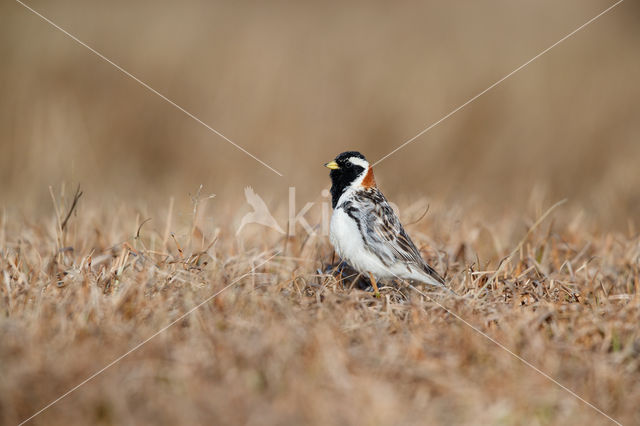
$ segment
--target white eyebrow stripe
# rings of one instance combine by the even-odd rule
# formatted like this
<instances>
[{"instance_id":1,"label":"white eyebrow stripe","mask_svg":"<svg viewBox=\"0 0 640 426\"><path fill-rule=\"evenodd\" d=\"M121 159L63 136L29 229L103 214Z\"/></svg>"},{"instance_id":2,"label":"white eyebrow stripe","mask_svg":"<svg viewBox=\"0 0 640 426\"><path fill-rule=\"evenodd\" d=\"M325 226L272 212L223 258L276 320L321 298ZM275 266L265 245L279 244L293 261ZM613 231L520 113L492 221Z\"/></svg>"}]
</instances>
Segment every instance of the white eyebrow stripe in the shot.
<instances>
[{"instance_id":1,"label":"white eyebrow stripe","mask_svg":"<svg viewBox=\"0 0 640 426\"><path fill-rule=\"evenodd\" d=\"M368 170L369 164L366 160L356 157L350 157L348 160L352 163L356 165L360 166Z\"/></svg>"}]
</instances>

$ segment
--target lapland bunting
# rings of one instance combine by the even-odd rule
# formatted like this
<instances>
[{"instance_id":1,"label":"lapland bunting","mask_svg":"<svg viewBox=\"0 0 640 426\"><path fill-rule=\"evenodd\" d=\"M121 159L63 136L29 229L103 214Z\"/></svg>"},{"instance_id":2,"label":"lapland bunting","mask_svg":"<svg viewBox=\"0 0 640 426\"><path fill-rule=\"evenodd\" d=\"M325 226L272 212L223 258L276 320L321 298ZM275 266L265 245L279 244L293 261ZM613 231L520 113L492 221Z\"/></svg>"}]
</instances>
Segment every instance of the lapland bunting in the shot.
<instances>
[{"instance_id":1,"label":"lapland bunting","mask_svg":"<svg viewBox=\"0 0 640 426\"><path fill-rule=\"evenodd\" d=\"M331 191L333 213L330 224L330 240L339 256L357 271L368 275L377 295L378 291L376 279L384 280L396 278L417 281L434 286L446 288L443 278L423 260L419 251L405 231L398 218L382 193L376 186L372 168L361 153L349 150L340 154L324 166L331 169L330 176L332 183Z\"/></svg>"}]
</instances>

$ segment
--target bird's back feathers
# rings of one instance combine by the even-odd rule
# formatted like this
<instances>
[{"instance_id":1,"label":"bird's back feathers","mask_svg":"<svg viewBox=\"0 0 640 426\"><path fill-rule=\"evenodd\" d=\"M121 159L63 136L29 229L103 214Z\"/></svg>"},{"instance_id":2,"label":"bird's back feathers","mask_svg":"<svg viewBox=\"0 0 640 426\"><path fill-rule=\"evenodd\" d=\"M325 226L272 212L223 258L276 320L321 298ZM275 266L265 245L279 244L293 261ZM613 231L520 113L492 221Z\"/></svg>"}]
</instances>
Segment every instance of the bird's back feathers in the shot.
<instances>
[{"instance_id":1,"label":"bird's back feathers","mask_svg":"<svg viewBox=\"0 0 640 426\"><path fill-rule=\"evenodd\" d=\"M376 256L388 268L396 267L400 264L405 265L407 274L420 271L426 276L421 281L435 281L434 285L443 285L444 281L437 272L424 261L419 251L406 232L397 216L382 193L375 187L357 189L347 195L338 205L335 209L342 209L357 225L363 238L365 249Z\"/></svg>"}]
</instances>

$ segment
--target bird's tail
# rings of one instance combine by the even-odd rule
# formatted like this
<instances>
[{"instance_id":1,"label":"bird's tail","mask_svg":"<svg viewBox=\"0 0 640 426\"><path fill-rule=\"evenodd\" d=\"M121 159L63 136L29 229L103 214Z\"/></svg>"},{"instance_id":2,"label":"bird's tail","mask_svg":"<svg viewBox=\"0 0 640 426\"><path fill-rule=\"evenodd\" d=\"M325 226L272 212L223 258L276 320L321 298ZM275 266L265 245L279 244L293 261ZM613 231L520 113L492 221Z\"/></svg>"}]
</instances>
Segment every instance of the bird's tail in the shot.
<instances>
[{"instance_id":1,"label":"bird's tail","mask_svg":"<svg viewBox=\"0 0 640 426\"><path fill-rule=\"evenodd\" d=\"M425 284L444 289L453 294L456 295L456 294L450 287L442 277L433 269L429 268L428 271L421 272L419 278L416 277L417 280Z\"/></svg>"}]
</instances>

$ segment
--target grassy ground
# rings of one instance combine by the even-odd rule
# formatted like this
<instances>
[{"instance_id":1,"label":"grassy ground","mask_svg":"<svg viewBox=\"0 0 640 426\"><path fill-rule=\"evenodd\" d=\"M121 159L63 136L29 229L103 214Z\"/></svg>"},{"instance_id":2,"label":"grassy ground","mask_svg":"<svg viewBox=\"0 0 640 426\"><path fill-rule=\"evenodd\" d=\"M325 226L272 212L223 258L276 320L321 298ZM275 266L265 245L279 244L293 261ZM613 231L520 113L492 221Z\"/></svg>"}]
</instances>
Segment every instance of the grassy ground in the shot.
<instances>
[{"instance_id":1,"label":"grassy ground","mask_svg":"<svg viewBox=\"0 0 640 426\"><path fill-rule=\"evenodd\" d=\"M235 232L247 208L241 190L251 185L285 228L288 188L296 187L296 213L310 200L316 203L306 218L319 225L329 179L322 164L347 148L362 151L371 162L378 160L616 2L607 0L446 2L431 0L345 2L111 1L28 1L24 2L285 175L279 177L14 1L0 3L0 370L0 424L17 424L169 325L167 329L33 419L33 424L610 424L610 420L479 333L485 333L618 421L640 425L639 238L640 72L640 2L625 1L375 167L377 180L390 200L398 204L404 224L426 259L450 282L458 297L385 286L379 299L327 271L335 260L327 236L308 237L302 226L291 239L254 224ZM73 197L61 182L81 182L86 192L66 221ZM200 184L218 196L193 207L188 193Z\"/></svg>"},{"instance_id":2,"label":"grassy ground","mask_svg":"<svg viewBox=\"0 0 640 426\"><path fill-rule=\"evenodd\" d=\"M422 202L405 208L403 218L411 235L435 268L446 275L458 296L387 286L379 299L320 269L333 261L330 244L324 236L281 238L255 226L238 239L232 225L208 228L166 208L151 212L154 220L143 224L147 212L124 206L110 210L80 201L64 229L60 228L72 201L67 195L66 202L56 201L58 213L36 220L6 211L0 224L0 360L0 424L17 424L131 349L136 350L33 419L33 424L282 424L607 424L611 421L480 334L491 337L615 419L626 424L640 423L640 309L640 240L632 225L627 233L606 233L566 206L538 206L524 217L512 215L485 224L473 219L473 209L452 210L436 205L420 220ZM136 346L170 324L168 328L142 346Z\"/></svg>"}]
</instances>

